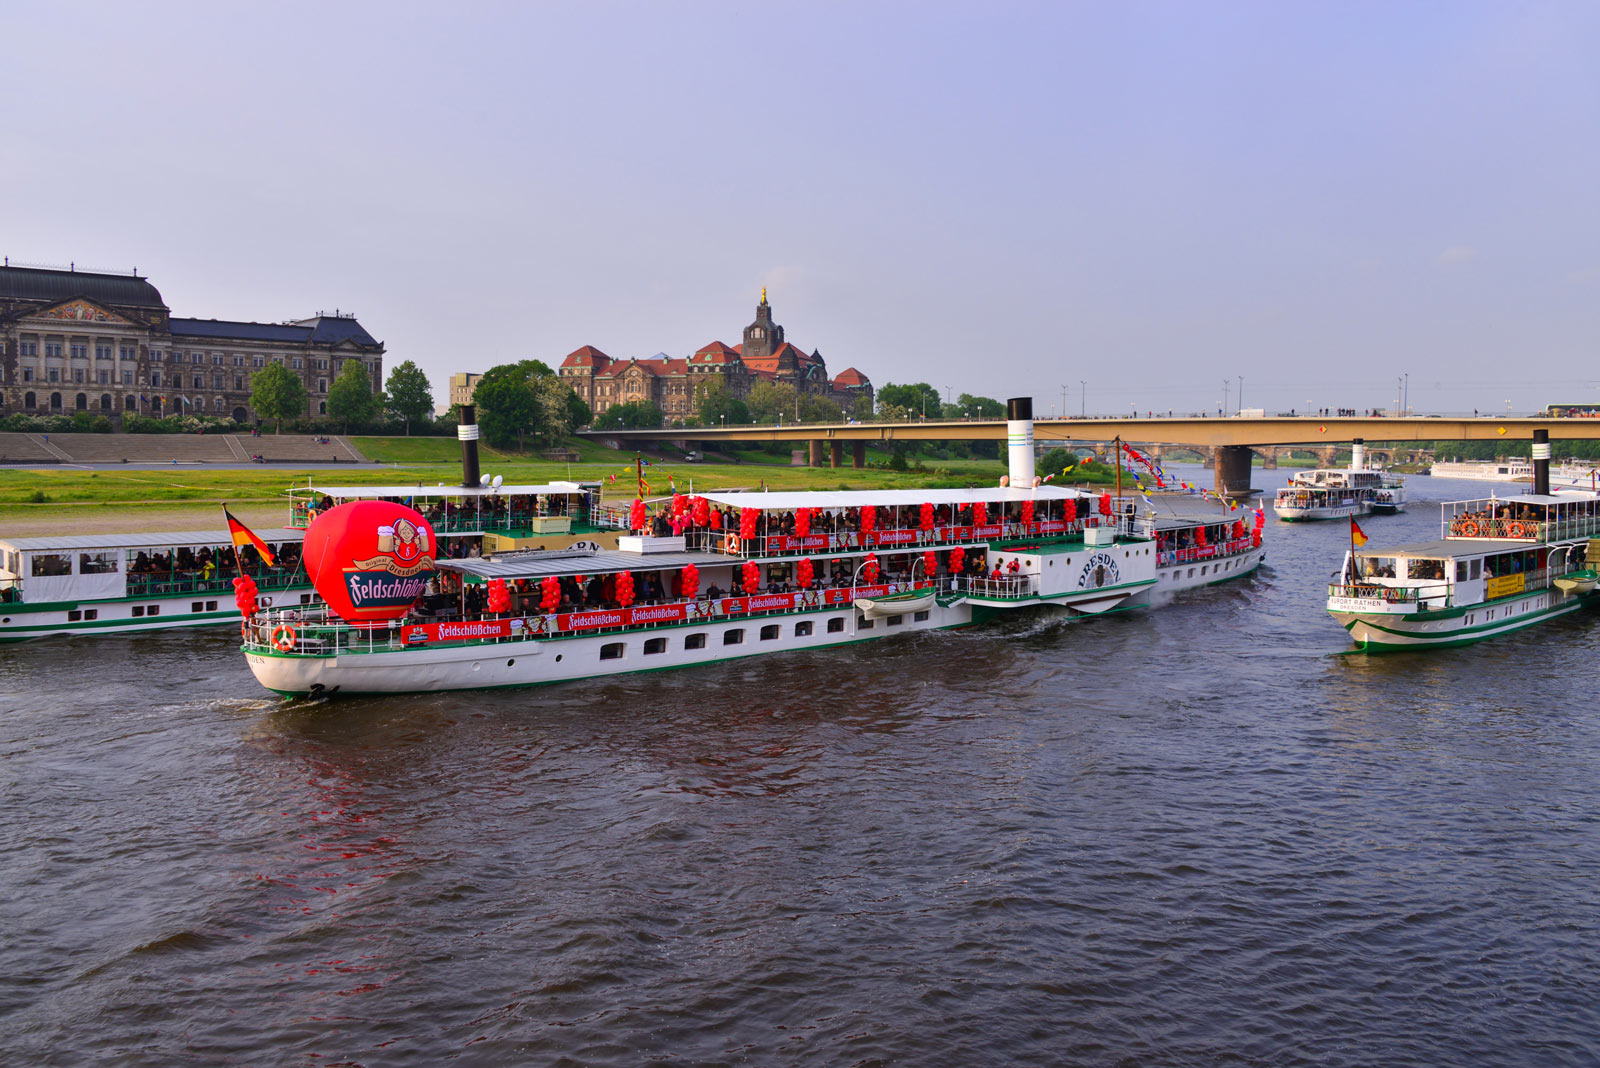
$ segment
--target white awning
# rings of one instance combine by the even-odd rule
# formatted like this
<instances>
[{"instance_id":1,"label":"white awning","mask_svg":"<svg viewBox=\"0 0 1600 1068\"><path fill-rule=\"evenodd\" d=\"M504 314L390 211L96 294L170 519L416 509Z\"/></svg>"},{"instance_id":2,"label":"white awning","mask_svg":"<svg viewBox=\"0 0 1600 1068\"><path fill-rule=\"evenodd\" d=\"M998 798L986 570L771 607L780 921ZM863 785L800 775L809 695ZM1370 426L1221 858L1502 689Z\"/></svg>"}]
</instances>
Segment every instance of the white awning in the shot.
<instances>
[{"instance_id":1,"label":"white awning","mask_svg":"<svg viewBox=\"0 0 1600 1068\"><path fill-rule=\"evenodd\" d=\"M399 497L464 497L581 495L587 492L584 486L570 481L536 485L516 485L504 484L495 489L488 486L466 487L455 485L432 485L324 487L320 486L296 487L290 493L297 496L307 493L348 500Z\"/></svg>"}]
</instances>

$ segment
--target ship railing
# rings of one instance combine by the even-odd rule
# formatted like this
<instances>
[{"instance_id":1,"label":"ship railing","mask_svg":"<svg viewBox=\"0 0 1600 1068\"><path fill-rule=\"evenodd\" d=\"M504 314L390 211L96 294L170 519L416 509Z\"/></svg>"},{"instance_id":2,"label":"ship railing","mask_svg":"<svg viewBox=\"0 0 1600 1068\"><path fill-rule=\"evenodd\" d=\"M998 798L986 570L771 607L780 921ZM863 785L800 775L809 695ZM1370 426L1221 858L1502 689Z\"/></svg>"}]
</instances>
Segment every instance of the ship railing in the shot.
<instances>
[{"instance_id":1,"label":"ship railing","mask_svg":"<svg viewBox=\"0 0 1600 1068\"><path fill-rule=\"evenodd\" d=\"M210 578L206 578L196 571L131 572L127 574L127 597L143 597L221 592L232 592L237 570L231 567L215 570ZM293 569L251 566L245 569L255 582L259 591L272 591L310 584L302 565L299 561Z\"/></svg>"},{"instance_id":2,"label":"ship railing","mask_svg":"<svg viewBox=\"0 0 1600 1068\"><path fill-rule=\"evenodd\" d=\"M1600 516L1574 518L1551 521L1510 518L1482 518L1468 513L1447 518L1443 521L1443 533L1446 538L1482 538L1552 542L1600 534Z\"/></svg>"},{"instance_id":3,"label":"ship railing","mask_svg":"<svg viewBox=\"0 0 1600 1068\"><path fill-rule=\"evenodd\" d=\"M914 528L860 531L817 531L804 535L759 535L745 539L735 530L713 530L691 529L685 531L686 549L713 552L744 558L761 558L814 555L848 551L914 551L935 548L946 548L1033 537L1063 538L1081 535L1085 526L1116 526L1121 533L1136 533L1143 538L1153 536L1154 520L1097 515L1072 521L1035 521L1026 525L1017 520L973 526L946 526L925 530Z\"/></svg>"},{"instance_id":4,"label":"ship railing","mask_svg":"<svg viewBox=\"0 0 1600 1068\"><path fill-rule=\"evenodd\" d=\"M1451 602L1451 588L1448 582L1417 586L1408 586L1359 583L1355 584L1333 583L1328 586L1328 597L1355 600L1367 600L1389 604L1404 604L1438 608L1448 607Z\"/></svg>"},{"instance_id":5,"label":"ship railing","mask_svg":"<svg viewBox=\"0 0 1600 1068\"><path fill-rule=\"evenodd\" d=\"M957 590L972 598L987 600L1019 600L1036 597L1040 588L1039 576L1019 574L999 578L987 577L961 577L956 579L954 585Z\"/></svg>"}]
</instances>

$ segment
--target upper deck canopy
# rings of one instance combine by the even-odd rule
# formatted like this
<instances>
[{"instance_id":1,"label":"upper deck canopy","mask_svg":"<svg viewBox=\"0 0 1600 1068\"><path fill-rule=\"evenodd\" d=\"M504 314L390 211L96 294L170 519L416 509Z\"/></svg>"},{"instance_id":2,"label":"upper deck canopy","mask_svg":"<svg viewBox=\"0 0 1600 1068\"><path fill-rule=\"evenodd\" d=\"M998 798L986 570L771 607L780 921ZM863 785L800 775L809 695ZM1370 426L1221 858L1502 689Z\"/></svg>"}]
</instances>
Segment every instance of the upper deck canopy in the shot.
<instances>
[{"instance_id":1,"label":"upper deck canopy","mask_svg":"<svg viewBox=\"0 0 1600 1068\"><path fill-rule=\"evenodd\" d=\"M491 558L440 559L435 562L439 569L484 579L510 579L636 571L676 570L692 564L702 568L739 562L726 555L701 552L668 552L644 554L609 550L527 550L497 554Z\"/></svg>"},{"instance_id":2,"label":"upper deck canopy","mask_svg":"<svg viewBox=\"0 0 1600 1068\"><path fill-rule=\"evenodd\" d=\"M730 507L785 511L806 508L857 508L870 505L892 507L917 507L924 503L962 505L976 502L997 503L1050 500L1074 500L1096 496L1087 492L1051 486L1041 486L1036 488L990 487L954 489L754 492L706 492L697 494L712 502Z\"/></svg>"},{"instance_id":3,"label":"upper deck canopy","mask_svg":"<svg viewBox=\"0 0 1600 1068\"><path fill-rule=\"evenodd\" d=\"M109 549L160 548L231 544L231 535L225 530L204 531L61 535L0 539L0 547L25 552ZM304 540L305 531L297 529L273 529L259 533L266 542L287 542Z\"/></svg>"},{"instance_id":4,"label":"upper deck canopy","mask_svg":"<svg viewBox=\"0 0 1600 1068\"><path fill-rule=\"evenodd\" d=\"M467 497L581 495L588 491L585 485L573 482L557 482L537 485L512 485L467 487L456 485L432 485L322 487L324 486L295 487L290 494L308 493L344 499L358 498L423 497Z\"/></svg>"}]
</instances>

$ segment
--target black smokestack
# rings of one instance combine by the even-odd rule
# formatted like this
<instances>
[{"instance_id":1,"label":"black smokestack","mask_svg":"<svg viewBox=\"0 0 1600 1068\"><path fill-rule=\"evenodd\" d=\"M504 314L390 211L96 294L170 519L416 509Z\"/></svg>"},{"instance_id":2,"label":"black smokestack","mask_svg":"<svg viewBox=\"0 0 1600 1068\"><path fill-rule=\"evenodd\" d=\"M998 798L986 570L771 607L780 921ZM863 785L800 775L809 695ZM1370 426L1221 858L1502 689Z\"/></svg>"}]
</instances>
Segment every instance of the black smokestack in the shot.
<instances>
[{"instance_id":1,"label":"black smokestack","mask_svg":"<svg viewBox=\"0 0 1600 1068\"><path fill-rule=\"evenodd\" d=\"M1547 429L1534 429L1531 453L1534 471L1533 491L1535 495L1548 495L1550 491L1549 476L1550 447L1549 440L1549 433Z\"/></svg>"},{"instance_id":2,"label":"black smokestack","mask_svg":"<svg viewBox=\"0 0 1600 1068\"><path fill-rule=\"evenodd\" d=\"M1031 397L1009 398L1007 404L1007 420L1029 420L1033 418Z\"/></svg>"},{"instance_id":3,"label":"black smokestack","mask_svg":"<svg viewBox=\"0 0 1600 1068\"><path fill-rule=\"evenodd\" d=\"M479 429L475 420L475 404L462 404L460 408L460 423L458 427L458 437L462 446L462 487L478 487L481 481L480 477L478 447Z\"/></svg>"}]
</instances>

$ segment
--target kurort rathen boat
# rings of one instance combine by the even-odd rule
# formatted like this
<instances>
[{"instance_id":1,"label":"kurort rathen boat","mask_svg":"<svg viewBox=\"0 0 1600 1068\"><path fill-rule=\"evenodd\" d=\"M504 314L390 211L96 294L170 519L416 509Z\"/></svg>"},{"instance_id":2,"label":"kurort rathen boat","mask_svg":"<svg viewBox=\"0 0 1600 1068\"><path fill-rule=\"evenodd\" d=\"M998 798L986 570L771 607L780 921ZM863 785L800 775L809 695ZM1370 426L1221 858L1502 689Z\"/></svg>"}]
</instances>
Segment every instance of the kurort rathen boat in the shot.
<instances>
[{"instance_id":1,"label":"kurort rathen boat","mask_svg":"<svg viewBox=\"0 0 1600 1068\"><path fill-rule=\"evenodd\" d=\"M1360 438L1353 442L1351 463L1348 468L1321 468L1294 473L1288 485L1277 492L1273 505L1275 513L1285 522L1327 520L1373 514L1393 514L1406 510L1406 495L1403 476L1366 466L1364 444Z\"/></svg>"},{"instance_id":2,"label":"kurort rathen boat","mask_svg":"<svg viewBox=\"0 0 1600 1068\"><path fill-rule=\"evenodd\" d=\"M1441 539L1384 549L1352 547L1328 588L1327 609L1362 649L1371 651L1456 646L1507 634L1577 611L1592 599L1596 583L1594 540L1600 533L1600 495L1581 491L1550 492L1548 481L1548 440L1535 437L1533 493L1443 503Z\"/></svg>"},{"instance_id":3,"label":"kurort rathen boat","mask_svg":"<svg viewBox=\"0 0 1600 1068\"><path fill-rule=\"evenodd\" d=\"M1010 402L1009 485L966 489L788 492L711 492L660 503L655 517L642 500L615 516L625 528L613 549L595 545L501 551L475 558L434 560L429 592L394 619L353 621L329 603L254 612L246 622L245 656L261 684L284 695L401 692L521 686L707 663L759 654L840 645L924 630L968 626L1007 611L1046 608L1076 616L1094 616L1149 605L1156 590L1174 591L1239 577L1255 569L1262 560L1260 512L1251 527L1231 512L1161 515L1131 499L1039 484L1033 477L1031 402ZM358 568L326 568L311 560L313 577L331 575L324 602L367 587ZM308 561L318 538L318 518L308 533ZM476 479L476 455L465 461L468 479ZM463 426L464 450L472 447L471 424Z\"/></svg>"}]
</instances>

